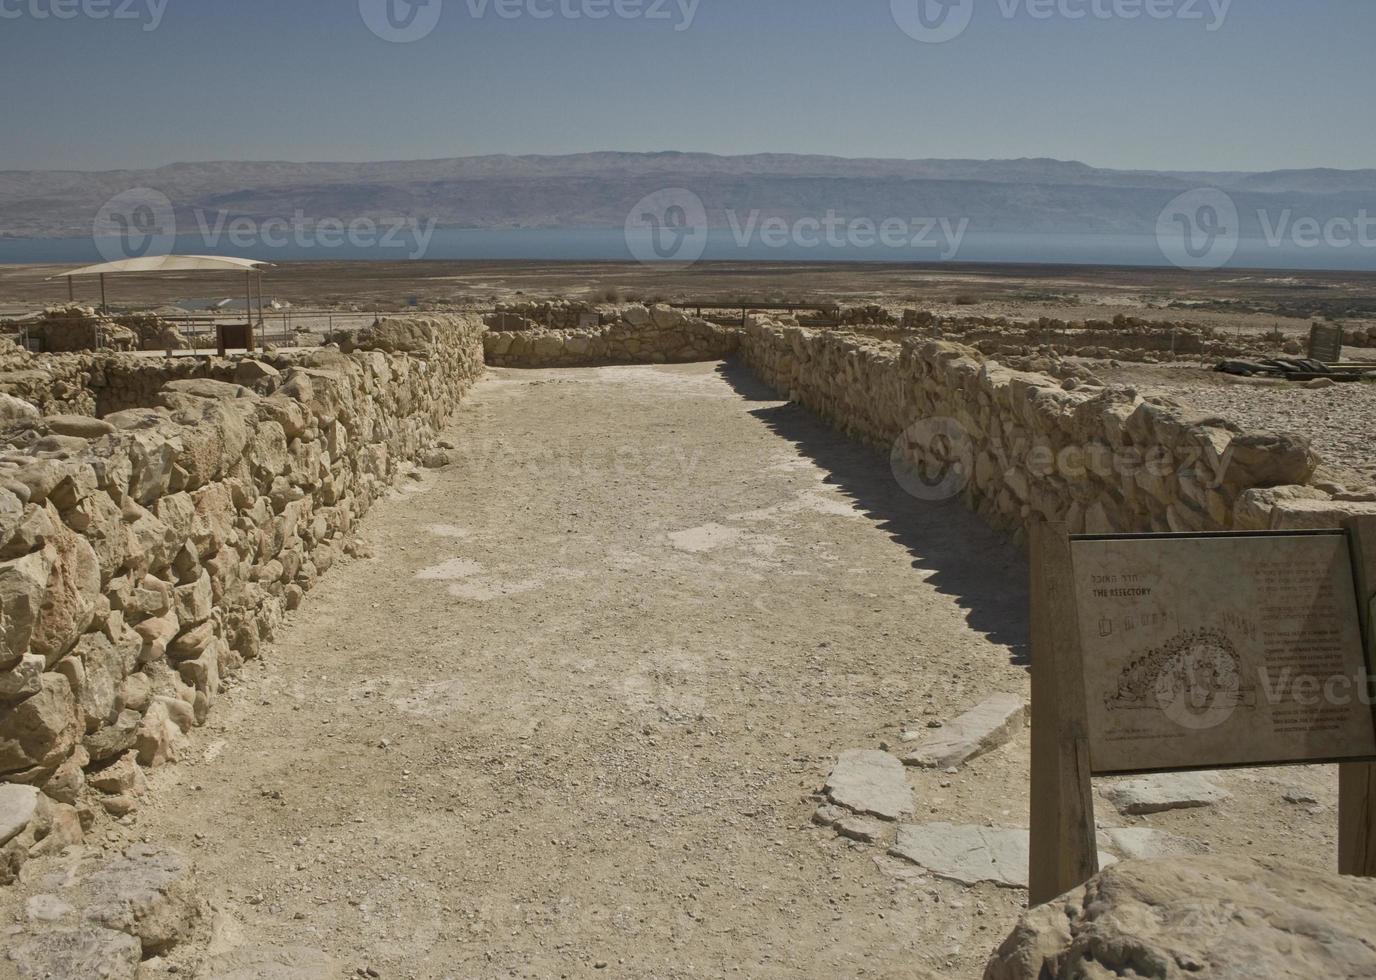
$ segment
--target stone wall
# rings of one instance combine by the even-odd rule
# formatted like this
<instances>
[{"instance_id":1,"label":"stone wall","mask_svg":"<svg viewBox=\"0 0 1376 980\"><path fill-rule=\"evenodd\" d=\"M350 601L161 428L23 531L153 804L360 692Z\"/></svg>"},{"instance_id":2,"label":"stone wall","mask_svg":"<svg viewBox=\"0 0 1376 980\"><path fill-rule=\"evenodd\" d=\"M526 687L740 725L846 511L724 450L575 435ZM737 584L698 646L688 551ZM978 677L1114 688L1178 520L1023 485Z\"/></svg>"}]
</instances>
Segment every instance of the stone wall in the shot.
<instances>
[{"instance_id":1,"label":"stone wall","mask_svg":"<svg viewBox=\"0 0 1376 980\"><path fill-rule=\"evenodd\" d=\"M49 353L63 353L96 350L122 351L187 349L190 345L175 324L153 314L101 315L95 308L74 304L46 309L41 317L33 320L0 322L0 331L17 335L24 333L41 343L43 351Z\"/></svg>"},{"instance_id":2,"label":"stone wall","mask_svg":"<svg viewBox=\"0 0 1376 980\"><path fill-rule=\"evenodd\" d=\"M341 554L358 519L392 482L401 465L426 451L470 384L483 372L481 324L474 318L386 321L353 339L348 352L330 349L261 361L215 362L239 381L181 376L177 361L130 357L122 367L130 377L163 378L153 406L121 409L99 419L89 414L42 415L10 396L0 396L9 421L0 428L0 791L32 804L35 818L24 832L0 844L0 883L60 828L65 841L95 816L81 791L88 783L100 790L105 808L117 816L131 809L145 769L175 759L186 731L204 722L226 678L270 641L283 617Z\"/></svg>"},{"instance_id":3,"label":"stone wall","mask_svg":"<svg viewBox=\"0 0 1376 980\"><path fill-rule=\"evenodd\" d=\"M486 363L500 367L537 368L591 366L611 364L682 363L723 359L735 353L739 339L739 331L687 316L664 305L651 308L633 306L622 310L617 321L594 329L553 331L540 329L516 331L489 331L485 339Z\"/></svg>"},{"instance_id":4,"label":"stone wall","mask_svg":"<svg viewBox=\"0 0 1376 980\"><path fill-rule=\"evenodd\" d=\"M1150 320L1120 314L1111 320L1070 321L1046 317L1028 321L1001 316L938 316L928 311L907 311L901 331L864 326L859 330L882 339L901 340L904 333L920 329L925 337L955 341L995 357L1054 353L1137 362L1169 361L1174 359L1201 360L1300 354L1305 349L1299 338L1284 335L1230 334L1193 321Z\"/></svg>"},{"instance_id":5,"label":"stone wall","mask_svg":"<svg viewBox=\"0 0 1376 980\"><path fill-rule=\"evenodd\" d=\"M591 317L602 323L607 314L605 309L583 301L558 300L503 303L495 306L495 313L485 320L489 328L498 331L516 331L533 329L560 330L574 330L586 325L586 321Z\"/></svg>"},{"instance_id":6,"label":"stone wall","mask_svg":"<svg viewBox=\"0 0 1376 980\"><path fill-rule=\"evenodd\" d=\"M990 523L1021 538L1035 518L1067 522L1075 533L1180 532L1338 526L1347 515L1376 512L1376 493L1324 481L1309 443L1295 435L1243 431L1225 419L1195 416L1165 399L1144 399L1130 388L1101 386L1008 369L952 342L910 339L897 343L831 331L818 331L752 318L741 341L741 355L757 375L783 396L807 406L837 428L891 456L902 484L917 498L931 500L960 497Z\"/></svg>"}]
</instances>

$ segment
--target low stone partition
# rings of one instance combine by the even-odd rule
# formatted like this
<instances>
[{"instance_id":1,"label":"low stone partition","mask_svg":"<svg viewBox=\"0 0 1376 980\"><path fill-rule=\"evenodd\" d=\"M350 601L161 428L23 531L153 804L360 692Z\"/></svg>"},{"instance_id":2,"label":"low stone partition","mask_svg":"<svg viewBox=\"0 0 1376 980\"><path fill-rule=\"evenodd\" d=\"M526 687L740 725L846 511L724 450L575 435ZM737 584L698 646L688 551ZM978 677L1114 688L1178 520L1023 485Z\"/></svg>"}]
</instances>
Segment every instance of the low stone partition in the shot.
<instances>
[{"instance_id":1,"label":"low stone partition","mask_svg":"<svg viewBox=\"0 0 1376 980\"><path fill-rule=\"evenodd\" d=\"M687 316L664 305L651 308L632 306L621 311L618 321L595 328L567 330L488 331L484 342L487 364L498 367L543 368L592 366L614 364L685 363L724 359L736 353L740 331Z\"/></svg>"},{"instance_id":2,"label":"low stone partition","mask_svg":"<svg viewBox=\"0 0 1376 980\"><path fill-rule=\"evenodd\" d=\"M779 325L756 316L746 326L740 352L755 374L782 395L813 410L835 427L891 456L901 483L919 500L961 498L987 521L1020 539L1036 518L1067 522L1074 533L1182 532L1337 527L1349 514L1376 513L1376 493L1323 480L1317 457L1302 437L1281 433L1245 432L1225 419L1193 415L1166 399L1142 398L1131 388L1090 384L1008 369L957 343L914 339L893 343L850 334Z\"/></svg>"},{"instance_id":3,"label":"low stone partition","mask_svg":"<svg viewBox=\"0 0 1376 980\"><path fill-rule=\"evenodd\" d=\"M536 329L559 331L586 328L592 323L603 323L607 315L606 308L583 301L560 300L511 302L496 305L494 313L484 319L489 329L500 332L521 331Z\"/></svg>"},{"instance_id":4,"label":"low stone partition","mask_svg":"<svg viewBox=\"0 0 1376 980\"><path fill-rule=\"evenodd\" d=\"M189 348L190 344L175 324L154 314L104 315L92 307L73 304L45 309L41 317L25 321L0 321L0 333L26 334L36 340L47 354L96 350L121 351L156 350L176 350Z\"/></svg>"},{"instance_id":5,"label":"low stone partition","mask_svg":"<svg viewBox=\"0 0 1376 980\"><path fill-rule=\"evenodd\" d=\"M424 453L483 367L481 323L474 317L385 321L351 339L349 350L327 349L259 360L218 360L212 368L235 379L183 377L177 360L129 357L121 367L142 384L161 377L154 405L94 414L45 415L12 396L0 396L8 421L0 424L0 796L0 884L49 840L67 843L95 818L83 786L95 786L110 814L127 814L142 783L142 770L177 758L185 733L205 721L226 677L260 652L282 620L346 547L355 524L409 461Z\"/></svg>"},{"instance_id":6,"label":"low stone partition","mask_svg":"<svg viewBox=\"0 0 1376 980\"><path fill-rule=\"evenodd\" d=\"M196 357L137 357L119 353L73 353L36 355L7 344L0 352L0 395L17 398L45 415L73 414L101 416L128 408L154 406L162 386L168 381L202 379L233 381L240 358ZM0 428L6 423L6 413L0 408Z\"/></svg>"}]
</instances>

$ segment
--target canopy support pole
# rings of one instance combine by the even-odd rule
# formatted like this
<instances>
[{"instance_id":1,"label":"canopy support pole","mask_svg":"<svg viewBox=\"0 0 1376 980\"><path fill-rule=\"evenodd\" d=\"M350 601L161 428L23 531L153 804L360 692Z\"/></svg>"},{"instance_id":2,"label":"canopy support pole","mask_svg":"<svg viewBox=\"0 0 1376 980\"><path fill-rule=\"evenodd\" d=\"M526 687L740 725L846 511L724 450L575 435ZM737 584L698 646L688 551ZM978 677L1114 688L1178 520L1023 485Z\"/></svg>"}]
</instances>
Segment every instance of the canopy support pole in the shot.
<instances>
[{"instance_id":1,"label":"canopy support pole","mask_svg":"<svg viewBox=\"0 0 1376 980\"><path fill-rule=\"evenodd\" d=\"M99 277L100 282L101 300L101 308L103 314L108 313L108 306L106 300L105 276L102 272Z\"/></svg>"},{"instance_id":2,"label":"canopy support pole","mask_svg":"<svg viewBox=\"0 0 1376 980\"><path fill-rule=\"evenodd\" d=\"M74 284L73 277L67 275L68 294L69 304L74 303Z\"/></svg>"},{"instance_id":3,"label":"canopy support pole","mask_svg":"<svg viewBox=\"0 0 1376 980\"><path fill-rule=\"evenodd\" d=\"M253 286L253 276L250 271L246 276L246 305L245 309L246 325L246 351L251 354L255 347L253 332L253 304L252 300Z\"/></svg>"},{"instance_id":4,"label":"canopy support pole","mask_svg":"<svg viewBox=\"0 0 1376 980\"><path fill-rule=\"evenodd\" d=\"M256 277L258 300L258 316L257 320L258 326L264 331L263 344L265 350L267 345L266 336L267 329L264 317L264 304L262 286L262 274L258 273Z\"/></svg>"}]
</instances>

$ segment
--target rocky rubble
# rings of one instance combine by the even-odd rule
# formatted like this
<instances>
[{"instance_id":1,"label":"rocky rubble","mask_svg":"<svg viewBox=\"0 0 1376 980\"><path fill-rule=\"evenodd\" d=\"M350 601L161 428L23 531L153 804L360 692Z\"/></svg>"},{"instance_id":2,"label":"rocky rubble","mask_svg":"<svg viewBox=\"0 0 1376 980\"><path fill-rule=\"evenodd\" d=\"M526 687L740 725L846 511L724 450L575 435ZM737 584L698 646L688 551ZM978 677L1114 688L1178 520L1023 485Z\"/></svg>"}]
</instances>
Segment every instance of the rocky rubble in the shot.
<instances>
[{"instance_id":1,"label":"rocky rubble","mask_svg":"<svg viewBox=\"0 0 1376 980\"><path fill-rule=\"evenodd\" d=\"M137 358L122 369L161 382L151 404L104 416L15 412L0 433L0 786L5 786L1 874L12 877L27 858L78 841L98 805L117 817L136 807L144 770L177 760L188 731L204 723L225 681L270 642L281 619L344 551L355 523L409 462L421 458L467 388L483 372L480 323L459 319L384 322L356 337L349 354L330 349L272 359L216 362L214 370L237 381L181 376L180 362ZM12 831L32 799L37 799L24 831Z\"/></svg>"},{"instance_id":2,"label":"rocky rubble","mask_svg":"<svg viewBox=\"0 0 1376 980\"><path fill-rule=\"evenodd\" d=\"M1127 861L1108 868L1080 889L1027 913L989 962L984 980L1069 980L1073 978L1133 976L1145 980L1221 980L1243 976L1301 980L1323 977L1363 977L1376 975L1376 947L1370 938L1376 925L1376 883L1270 859L1192 857L1157 861Z\"/></svg>"}]
</instances>

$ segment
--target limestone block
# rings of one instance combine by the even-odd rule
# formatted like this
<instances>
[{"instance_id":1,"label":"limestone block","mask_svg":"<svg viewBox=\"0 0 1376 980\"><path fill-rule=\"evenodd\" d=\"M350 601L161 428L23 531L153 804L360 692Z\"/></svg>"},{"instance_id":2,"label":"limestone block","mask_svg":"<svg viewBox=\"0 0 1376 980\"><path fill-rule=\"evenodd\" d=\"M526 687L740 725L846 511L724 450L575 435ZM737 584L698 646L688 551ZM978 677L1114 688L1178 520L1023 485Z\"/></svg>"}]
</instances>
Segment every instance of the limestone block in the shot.
<instances>
[{"instance_id":1,"label":"limestone block","mask_svg":"<svg viewBox=\"0 0 1376 980\"><path fill-rule=\"evenodd\" d=\"M1284 980L1308 980L1315 977L1352 977L1376 974L1376 951L1367 939L1376 925L1376 882L1337 875L1318 862L1311 865L1287 864L1276 860L1195 856L1160 861L1126 861L1108 868L1089 883L1058 900L1028 911L988 963L984 980L1070 980L1077 977L1145 975L1219 980L1246 975ZM1228 909L1228 914L1200 915L1200 909Z\"/></svg>"},{"instance_id":2,"label":"limestone block","mask_svg":"<svg viewBox=\"0 0 1376 980\"><path fill-rule=\"evenodd\" d=\"M39 692L0 714L0 775L34 769L56 769L75 746L81 730L78 719L76 702L67 679L57 674L46 673L41 676Z\"/></svg>"}]
</instances>

